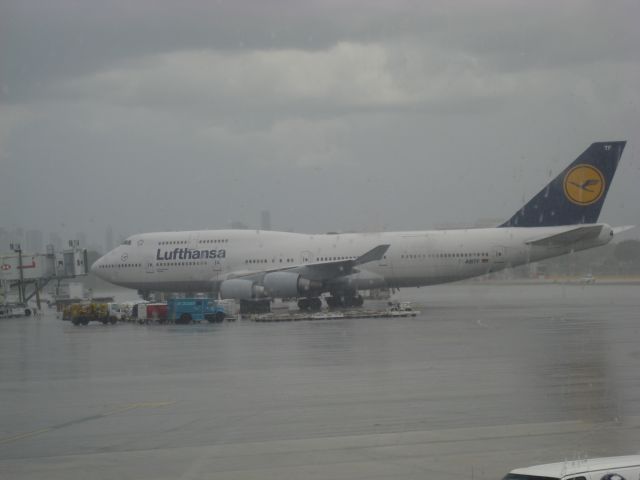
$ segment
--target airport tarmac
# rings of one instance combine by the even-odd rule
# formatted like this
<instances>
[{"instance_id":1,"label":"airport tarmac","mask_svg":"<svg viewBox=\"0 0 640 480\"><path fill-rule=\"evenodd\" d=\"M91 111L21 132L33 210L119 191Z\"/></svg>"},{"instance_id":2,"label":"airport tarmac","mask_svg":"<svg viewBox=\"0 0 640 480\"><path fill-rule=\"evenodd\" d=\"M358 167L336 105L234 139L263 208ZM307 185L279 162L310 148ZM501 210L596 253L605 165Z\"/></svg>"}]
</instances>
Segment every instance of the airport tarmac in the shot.
<instances>
[{"instance_id":1,"label":"airport tarmac","mask_svg":"<svg viewBox=\"0 0 640 480\"><path fill-rule=\"evenodd\" d=\"M174 325L141 326L133 324L73 326L49 313L43 317L0 320L0 478L5 479L409 479L499 479L512 468L554 461L636 453L640 450L640 285L572 285L490 286L480 282L403 290L396 298L413 301L422 314L415 318L344 319L270 324L247 322L180 326Z\"/></svg>"}]
</instances>

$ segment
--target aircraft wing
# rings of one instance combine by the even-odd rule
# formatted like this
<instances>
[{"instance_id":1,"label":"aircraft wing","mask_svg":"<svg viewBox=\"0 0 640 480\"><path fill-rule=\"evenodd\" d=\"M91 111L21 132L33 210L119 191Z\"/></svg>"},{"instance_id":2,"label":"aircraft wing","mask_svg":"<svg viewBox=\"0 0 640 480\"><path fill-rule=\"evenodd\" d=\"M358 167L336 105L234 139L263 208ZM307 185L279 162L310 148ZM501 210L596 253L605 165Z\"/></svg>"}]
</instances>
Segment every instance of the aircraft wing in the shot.
<instances>
[{"instance_id":1,"label":"aircraft wing","mask_svg":"<svg viewBox=\"0 0 640 480\"><path fill-rule=\"evenodd\" d=\"M310 280L324 281L351 274L357 271L356 266L364 264L382 259L390 245L384 244L375 247L355 259L330 261L320 262L267 269L259 271L236 272L229 274L228 279L237 278L242 278L260 281L266 273L283 271L297 273Z\"/></svg>"},{"instance_id":2,"label":"aircraft wing","mask_svg":"<svg viewBox=\"0 0 640 480\"><path fill-rule=\"evenodd\" d=\"M570 245L577 242L594 238L598 236L602 231L603 225L591 225L587 226L581 226L576 228L572 228L563 232L546 236L528 241L526 243L531 245L552 247L555 246L561 247Z\"/></svg>"}]
</instances>

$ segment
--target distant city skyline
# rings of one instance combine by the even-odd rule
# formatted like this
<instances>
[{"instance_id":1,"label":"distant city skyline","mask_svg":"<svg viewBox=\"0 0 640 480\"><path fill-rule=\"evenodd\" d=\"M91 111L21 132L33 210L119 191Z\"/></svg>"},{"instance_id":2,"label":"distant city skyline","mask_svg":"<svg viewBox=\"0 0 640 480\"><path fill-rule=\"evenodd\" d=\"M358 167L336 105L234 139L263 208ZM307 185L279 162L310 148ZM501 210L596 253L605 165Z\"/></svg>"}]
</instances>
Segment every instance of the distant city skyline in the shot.
<instances>
[{"instance_id":1,"label":"distant city skyline","mask_svg":"<svg viewBox=\"0 0 640 480\"><path fill-rule=\"evenodd\" d=\"M0 226L0 253L8 251L10 243L19 243L25 251L36 252L44 252L46 245L52 245L58 251L69 247L69 241L78 240L81 247L104 253L114 248L130 235L134 233L140 233L142 231L121 233L107 223L101 233L99 230L90 232L74 229L72 225L65 225L62 229L51 230L36 228L30 225L20 226ZM222 225L218 227L204 226L198 227L195 229L219 229L232 228L238 229L261 228L267 230L271 229L271 215L269 210L262 210L257 213L255 224L248 224L239 220L230 221L228 225Z\"/></svg>"},{"instance_id":2,"label":"distant city skyline","mask_svg":"<svg viewBox=\"0 0 640 480\"><path fill-rule=\"evenodd\" d=\"M44 253L47 245L52 245L56 251L60 251L69 247L69 242L77 240L81 247L102 252L107 251L107 244L82 231L78 231L74 233L42 230L35 228L26 229L22 227L4 227L0 226L0 253L9 253L11 244L20 245L24 252L29 253Z\"/></svg>"}]
</instances>

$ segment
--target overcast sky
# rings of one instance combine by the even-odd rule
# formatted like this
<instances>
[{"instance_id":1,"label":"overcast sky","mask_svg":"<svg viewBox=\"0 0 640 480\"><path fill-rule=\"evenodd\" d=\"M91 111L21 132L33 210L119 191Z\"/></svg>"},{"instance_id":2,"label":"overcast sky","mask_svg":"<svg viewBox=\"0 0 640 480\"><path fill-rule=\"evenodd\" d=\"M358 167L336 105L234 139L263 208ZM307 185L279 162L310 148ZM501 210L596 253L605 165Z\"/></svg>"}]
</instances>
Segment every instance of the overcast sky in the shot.
<instances>
[{"instance_id":1,"label":"overcast sky","mask_svg":"<svg viewBox=\"0 0 640 480\"><path fill-rule=\"evenodd\" d=\"M613 224L640 223L640 3L636 1L336 1L182 1L0 0L0 227L37 228L66 235L86 231L93 243L103 244L107 224L120 234L165 230L225 228L234 220L258 226L260 210L270 209L274 229L319 232L334 230L422 229L444 224L472 224L481 219L506 219L595 140L629 141L600 219Z\"/></svg>"}]
</instances>

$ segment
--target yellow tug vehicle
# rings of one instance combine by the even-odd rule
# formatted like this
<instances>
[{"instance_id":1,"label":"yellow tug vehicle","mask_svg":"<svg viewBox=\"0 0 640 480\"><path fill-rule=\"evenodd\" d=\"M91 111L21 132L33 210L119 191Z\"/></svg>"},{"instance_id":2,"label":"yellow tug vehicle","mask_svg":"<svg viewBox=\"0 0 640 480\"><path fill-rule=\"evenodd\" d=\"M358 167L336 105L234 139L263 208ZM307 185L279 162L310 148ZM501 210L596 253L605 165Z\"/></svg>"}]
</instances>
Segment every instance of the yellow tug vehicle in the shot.
<instances>
[{"instance_id":1,"label":"yellow tug vehicle","mask_svg":"<svg viewBox=\"0 0 640 480\"><path fill-rule=\"evenodd\" d=\"M75 325L86 325L92 321L97 321L107 325L108 323L115 324L118 320L117 315L113 312L108 303L95 303L86 303L72 304L66 307L63 312L63 319L71 321Z\"/></svg>"}]
</instances>

